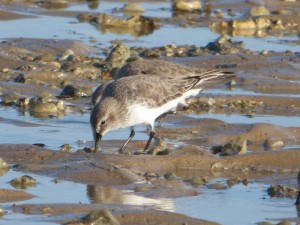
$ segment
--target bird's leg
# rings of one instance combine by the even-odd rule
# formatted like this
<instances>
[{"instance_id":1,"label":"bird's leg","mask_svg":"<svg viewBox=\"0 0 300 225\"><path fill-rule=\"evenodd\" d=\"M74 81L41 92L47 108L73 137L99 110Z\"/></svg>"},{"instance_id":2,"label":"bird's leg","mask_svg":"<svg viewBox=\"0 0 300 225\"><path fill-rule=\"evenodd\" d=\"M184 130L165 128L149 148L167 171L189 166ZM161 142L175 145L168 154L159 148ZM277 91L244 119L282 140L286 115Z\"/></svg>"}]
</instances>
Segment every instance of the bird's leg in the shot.
<instances>
[{"instance_id":1,"label":"bird's leg","mask_svg":"<svg viewBox=\"0 0 300 225\"><path fill-rule=\"evenodd\" d=\"M158 127L160 127L162 123L164 117L168 115L169 114L174 114L176 111L171 110L171 111L166 112L160 115L157 119L159 120L158 123Z\"/></svg>"},{"instance_id":2,"label":"bird's leg","mask_svg":"<svg viewBox=\"0 0 300 225\"><path fill-rule=\"evenodd\" d=\"M149 135L149 138L144 149L144 152L148 149L152 139L154 137L155 133L154 131L151 131Z\"/></svg>"},{"instance_id":3,"label":"bird's leg","mask_svg":"<svg viewBox=\"0 0 300 225\"><path fill-rule=\"evenodd\" d=\"M132 129L130 134L128 138L124 144L120 147L119 152L122 153L123 153L123 150L124 148L130 140L134 137L135 133L136 132Z\"/></svg>"},{"instance_id":4,"label":"bird's leg","mask_svg":"<svg viewBox=\"0 0 300 225\"><path fill-rule=\"evenodd\" d=\"M158 120L158 125L156 126L160 127L161 127L161 126L163 119L168 113L164 113L157 118L159 121Z\"/></svg>"}]
</instances>

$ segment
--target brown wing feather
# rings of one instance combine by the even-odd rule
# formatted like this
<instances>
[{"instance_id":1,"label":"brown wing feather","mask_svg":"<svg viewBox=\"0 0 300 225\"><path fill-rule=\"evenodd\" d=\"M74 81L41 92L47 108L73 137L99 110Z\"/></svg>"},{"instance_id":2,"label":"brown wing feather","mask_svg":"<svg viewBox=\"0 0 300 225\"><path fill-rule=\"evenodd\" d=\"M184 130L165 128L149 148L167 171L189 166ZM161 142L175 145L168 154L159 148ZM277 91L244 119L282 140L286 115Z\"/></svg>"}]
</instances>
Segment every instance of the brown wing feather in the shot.
<instances>
[{"instance_id":1,"label":"brown wing feather","mask_svg":"<svg viewBox=\"0 0 300 225\"><path fill-rule=\"evenodd\" d=\"M171 100L175 99L181 96L186 92L191 89L202 89L207 86L207 83L211 84L215 83L219 83L234 78L233 73L216 71L208 71L200 75L178 78L155 75L148 76L142 75L131 76L118 79L108 85L104 91L102 97L110 96L115 98L118 100L135 101L139 101L152 107L160 106Z\"/></svg>"}]
</instances>

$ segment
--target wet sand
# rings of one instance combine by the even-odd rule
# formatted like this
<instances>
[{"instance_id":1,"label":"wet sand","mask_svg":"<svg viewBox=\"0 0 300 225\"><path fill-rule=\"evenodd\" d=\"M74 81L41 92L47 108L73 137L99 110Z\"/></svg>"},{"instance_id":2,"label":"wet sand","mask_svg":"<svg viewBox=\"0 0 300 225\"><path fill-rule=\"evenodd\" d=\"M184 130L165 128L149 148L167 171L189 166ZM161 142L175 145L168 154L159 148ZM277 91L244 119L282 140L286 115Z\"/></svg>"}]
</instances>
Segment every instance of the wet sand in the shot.
<instances>
[{"instance_id":1,"label":"wet sand","mask_svg":"<svg viewBox=\"0 0 300 225\"><path fill-rule=\"evenodd\" d=\"M219 86L216 92L207 91L200 96L189 101L189 108L179 110L177 114L168 116L162 126L156 129L158 137L167 139L168 155L133 155L144 145L146 141L132 141L127 147L129 154L118 154L117 150L123 140L101 141L102 152L90 153L79 151L64 152L36 146L31 143L18 144L12 143L8 144L2 139L0 147L0 157L10 165L12 170L52 177L56 179L76 182L93 186L98 185L130 189L143 196L154 198L173 198L199 195L198 191L188 182L195 177L206 177L206 179L225 178L253 179L261 182L273 184L273 177L284 175L295 178L290 186L296 186L296 174L299 170L300 160L300 128L298 123L294 126L272 123L255 123L255 115L262 115L278 117L299 117L300 113L299 52L252 52L241 48L237 53L220 54L214 50L195 57L171 57L167 59L189 66L211 69L218 68L233 71L238 75L235 84ZM67 81L76 87L83 86L93 89L101 82L113 78L101 72L105 58L88 56L100 50L79 41L66 40L30 39L8 39L0 43L0 91L3 107L10 107L19 111L24 111L38 117L43 115L34 115L29 106L23 107L20 103L20 99L36 96L46 96L56 104L60 100L64 101L65 109L51 114L59 118L59 113L66 114L71 112L90 113L90 96L78 98L61 98L62 83ZM6 207L7 210L28 215L49 215L43 220L58 223L71 221L95 209L103 208L109 209L121 224L217 224L212 217L211 222L164 211L159 211L147 206L130 206L119 203L107 205L103 199L97 204L19 204ZM227 155L213 154L211 148L233 142L238 139L245 140L247 144L247 151L243 154ZM188 116L193 115L213 114L237 114L253 119L254 123L227 123L218 119L205 119ZM14 190L0 189L0 202L16 202L33 197L24 190L20 191ZM0 20L13 20L29 16L13 12L1 13ZM0 117L0 123L7 123L30 127L39 125L28 122L21 122ZM47 11L38 13L72 16L76 13ZM243 10L248 9L248 4L240 3L239 7ZM176 179L167 179L167 174L176 174ZM97 190L90 190L90 195L98 195ZM175 21L164 21L165 24L179 22ZM286 5L275 5L274 7L290 7ZM284 15L284 20L291 19ZM87 142L89 147L94 144Z\"/></svg>"}]
</instances>

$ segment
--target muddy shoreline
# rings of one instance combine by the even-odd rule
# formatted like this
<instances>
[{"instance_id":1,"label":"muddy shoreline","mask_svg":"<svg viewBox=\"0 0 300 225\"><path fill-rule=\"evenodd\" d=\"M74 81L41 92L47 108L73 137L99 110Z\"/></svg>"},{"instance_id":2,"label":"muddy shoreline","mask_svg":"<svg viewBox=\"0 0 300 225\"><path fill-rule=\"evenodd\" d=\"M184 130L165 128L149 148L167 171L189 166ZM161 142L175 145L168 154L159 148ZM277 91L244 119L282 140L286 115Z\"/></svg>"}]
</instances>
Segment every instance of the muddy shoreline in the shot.
<instances>
[{"instance_id":1,"label":"muddy shoreline","mask_svg":"<svg viewBox=\"0 0 300 225\"><path fill-rule=\"evenodd\" d=\"M249 182L271 185L280 184L297 190L296 176L300 167L300 128L298 123L300 114L300 85L299 80L300 56L299 43L295 43L295 52L264 51L253 51L245 48L242 43L232 41L229 36L221 35L219 39L209 43L205 46L178 46L168 43L153 48L139 47L127 47L125 51L116 56L111 56L115 43L120 44L122 40L111 40L111 47L104 47L92 40L88 45L79 40L23 38L11 37L0 42L0 90L1 108L0 122L6 129L2 135L12 126L17 129L53 126L51 132L55 133L56 125L51 119L62 120L69 115L76 117L89 114L91 110L91 92L101 83L113 79L120 66L131 60L153 58L173 61L190 67L231 70L238 76L235 81L203 92L200 96L189 100L189 108L179 108L177 114L167 116L161 127L156 128L157 135L166 145L159 155L134 155L145 145L145 140L134 140L127 146L128 154L119 154L117 150L123 141L123 136L101 142L101 151L93 153L87 151L93 144L91 131L87 140L74 139L73 142L81 143L80 147L73 144L71 150L59 150L59 146L69 143L56 143L57 148L41 147L43 134L38 132L26 143L20 143L17 136L6 140L0 140L0 156L9 166L1 169L1 175L14 171L24 174L37 175L52 178L55 182L68 181L86 185L87 193L91 203L61 203L39 202L39 197L29 193L30 188L18 189L13 187L0 189L0 200L4 213L1 220L15 214L38 216L40 222L48 222L56 224L71 223L94 210L108 209L120 224L217 224L213 218L206 220L198 219L149 205L138 205L126 204L125 197L114 197L116 193L128 191L139 197L145 197L156 200L198 196L206 193L200 193L199 186L208 186L217 179L227 180L224 190L231 187L230 183L245 185ZM96 13L66 11L68 0L56 4L45 1L17 3L8 1L0 12L0 21L7 21L38 17L42 15L55 17L78 18L78 23L85 23L95 27L103 32L94 21L101 17ZM148 35L164 26L175 25L179 27L184 23L188 26L208 26L225 19L212 10L213 14L204 21L203 14L189 12L186 19L176 12L171 18L156 18L152 21L154 30L135 30L130 35ZM293 35L300 23L297 7L299 2L292 3L277 1L273 3L266 1L272 15L266 17L274 22L281 18L286 35ZM252 5L241 1L233 5L226 5L221 1L212 6L224 12L230 8L240 13L251 10ZM279 217L277 221L299 222L299 218L296 214L293 218ZM274 14L279 10L289 10L290 14L285 13ZM119 29L109 29L104 32L118 33ZM16 117L8 116L11 111L19 112ZM270 26L267 33L271 36L275 31ZM25 201L37 198L35 205ZM229 152L223 146L230 145L233 150ZM226 115L230 115L233 119L226 123ZM228 23L236 17L228 18L224 13ZM226 30L227 35L237 30ZM142 20L138 23L149 23L149 20ZM41 110L39 104L49 107ZM73 137L71 132L62 135ZM295 198L296 192L287 198ZM88 121L79 121L89 126ZM82 4L76 0L71 4ZM215 153L213 149L221 150ZM81 224L77 221L72 224Z\"/></svg>"}]
</instances>

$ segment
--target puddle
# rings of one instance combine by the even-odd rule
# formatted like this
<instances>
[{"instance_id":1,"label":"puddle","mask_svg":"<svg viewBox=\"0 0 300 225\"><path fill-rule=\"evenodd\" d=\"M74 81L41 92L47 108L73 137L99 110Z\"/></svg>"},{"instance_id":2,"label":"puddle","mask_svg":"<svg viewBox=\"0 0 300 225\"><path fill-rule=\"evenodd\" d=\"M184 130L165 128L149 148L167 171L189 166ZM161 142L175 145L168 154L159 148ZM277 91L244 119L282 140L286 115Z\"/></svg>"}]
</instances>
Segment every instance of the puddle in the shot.
<instances>
[{"instance_id":1,"label":"puddle","mask_svg":"<svg viewBox=\"0 0 300 225\"><path fill-rule=\"evenodd\" d=\"M221 120L229 124L236 123L244 124L265 123L272 124L285 127L300 127L300 116L287 116L267 115L263 115L255 114L250 117L248 115L238 114L222 114L207 113L199 115L192 114L188 115L190 116L197 119L206 119L204 118Z\"/></svg>"},{"instance_id":2,"label":"puddle","mask_svg":"<svg viewBox=\"0 0 300 225\"><path fill-rule=\"evenodd\" d=\"M277 96L280 97L299 98L300 96L300 94L292 94L278 93L274 93L270 94L252 91L250 90L246 90L238 88L235 88L231 90L227 89L205 89L200 93L204 94L208 94L216 96L223 95L228 95L237 96L241 95L248 96L268 96L273 97Z\"/></svg>"},{"instance_id":3,"label":"puddle","mask_svg":"<svg viewBox=\"0 0 300 225\"><path fill-rule=\"evenodd\" d=\"M36 118L29 115L26 116L11 108L0 107L0 117L6 118L1 122L0 139L0 143L29 144L40 143L45 144L47 148L59 150L61 145L65 144L69 144L74 148L71 150L75 151L82 146L92 145L93 138L89 120L90 120L90 113L82 114L73 114L71 113L64 116L60 119L56 118L42 119ZM103 140L113 140L111 139L123 140L127 139L130 132L130 129L122 129L106 134ZM141 125L136 127L136 134L134 139L137 140L147 139L147 135L145 132L145 127ZM20 126L20 121L23 125ZM28 125L25 123L31 123Z\"/></svg>"},{"instance_id":4,"label":"puddle","mask_svg":"<svg viewBox=\"0 0 300 225\"><path fill-rule=\"evenodd\" d=\"M114 9L120 9L124 6L124 2L115 2L101 1L101 2L98 7L94 8L89 7L87 4L74 4L67 8L66 11L72 11L97 13L107 13L112 14L115 16L124 16L124 15L121 10L119 10L120 12ZM148 9L141 15L145 16L156 17L164 18L168 18L172 17L172 13L170 9L170 2L168 1L158 1L154 2L148 1L150 2L139 2L138 4L144 8L144 9Z\"/></svg>"},{"instance_id":5,"label":"puddle","mask_svg":"<svg viewBox=\"0 0 300 225\"><path fill-rule=\"evenodd\" d=\"M265 184L251 182L246 186L239 184L223 190L208 189L206 185L199 188L200 195L196 196L171 199L164 198L154 199L136 195L132 190L123 190L113 187L107 187L88 185L65 181L54 182L52 178L10 170L10 171L1 177L0 182L1 188L10 189L15 189L10 186L9 181L14 178L24 175L30 175L34 178L39 180L37 186L22 190L37 196L29 200L17 202L4 203L1 207L5 210L13 204L23 204L66 203L82 204L87 203L98 204L102 203L109 204L139 205L150 206L160 210L181 213L195 218L211 220L226 225L230 225L234 219L236 224L254 224L261 221L267 221L276 223L282 220L282 218L290 218L297 217L297 210L294 204L295 199L291 198L270 198L266 191L269 186ZM9 211L1 220L9 225L21 220L26 219L28 223L21 224L54 224L50 222L44 222L46 215L26 215L15 213ZM222 179L210 180L210 183L220 183L226 186L226 180Z\"/></svg>"},{"instance_id":6,"label":"puddle","mask_svg":"<svg viewBox=\"0 0 300 225\"><path fill-rule=\"evenodd\" d=\"M37 9L31 9L31 11L21 11L20 13L28 15L33 15L37 17L33 18L27 18L16 20L4 21L0 21L1 33L1 39L12 38L41 38L64 39L79 40L87 44L91 44L91 40L93 40L93 45L99 45L105 47L110 46L112 40L118 39L130 46L157 47L167 44L186 45L188 40L188 45L206 46L208 42L214 41L220 35L211 31L209 28L196 26L192 27L182 27L167 25L161 26L159 30L156 30L151 34L144 36L134 37L127 34L105 33L100 32L93 26L87 23L79 23L77 19L69 17L49 16L36 14ZM300 52L300 47L296 45L290 44L298 40L297 34L287 37L270 37L260 38L236 36L232 37L232 41L243 41L246 48L257 51L261 51L262 49L270 51L276 49L276 51L284 51L289 50L293 52ZM116 8L120 8L125 4L118 2L113 2L101 1L98 7L94 9L89 8L87 4L72 4L63 11L106 13L110 13ZM170 6L170 2L149 2L147 3L139 3L146 9L145 16L160 17L171 18L172 14L170 10L164 10ZM123 16L123 13L116 13L115 16ZM0 9L4 10L6 9L3 5ZM51 32L48 31L51 26Z\"/></svg>"},{"instance_id":7,"label":"puddle","mask_svg":"<svg viewBox=\"0 0 300 225\"><path fill-rule=\"evenodd\" d=\"M176 212L180 212L190 216L209 220L214 217L214 221L226 225L230 225L234 220L234 224L255 224L262 221L268 221L274 223L278 223L284 218L290 218L297 217L297 210L294 204L295 199L289 198L270 198L267 194L268 185L256 183L250 183L247 187L241 184L237 185L225 190L221 190L207 189L205 186L200 188L201 195L194 197L189 197L177 199L174 200L175 210Z\"/></svg>"}]
</instances>

